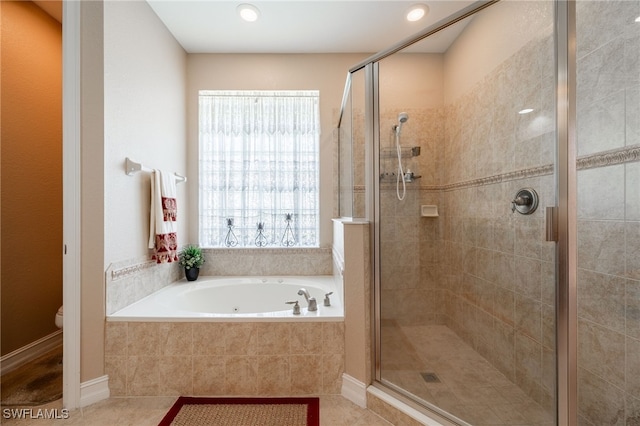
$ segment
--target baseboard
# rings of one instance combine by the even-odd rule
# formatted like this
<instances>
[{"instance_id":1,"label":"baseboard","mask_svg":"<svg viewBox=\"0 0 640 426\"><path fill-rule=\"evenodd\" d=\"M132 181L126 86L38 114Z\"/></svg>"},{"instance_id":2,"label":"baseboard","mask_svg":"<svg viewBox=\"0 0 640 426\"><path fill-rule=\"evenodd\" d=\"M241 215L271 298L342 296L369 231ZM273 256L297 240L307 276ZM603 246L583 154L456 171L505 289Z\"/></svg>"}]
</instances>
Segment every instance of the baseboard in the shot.
<instances>
[{"instance_id":1,"label":"baseboard","mask_svg":"<svg viewBox=\"0 0 640 426\"><path fill-rule=\"evenodd\" d=\"M108 383L108 374L85 382L80 384L80 407L84 407L109 398L110 394Z\"/></svg>"},{"instance_id":2,"label":"baseboard","mask_svg":"<svg viewBox=\"0 0 640 426\"><path fill-rule=\"evenodd\" d=\"M372 395L372 399L376 398L386 404L390 407L418 422L419 424L427 426L452 426L456 425L465 426L472 426L458 418L458 422L455 423L433 412L433 417L422 412L409 404L402 401L396 398L388 392L386 392L373 385L367 388L367 392Z\"/></svg>"},{"instance_id":3,"label":"baseboard","mask_svg":"<svg viewBox=\"0 0 640 426\"><path fill-rule=\"evenodd\" d=\"M343 397L349 400L362 408L366 408L367 396L367 388L365 384L354 378L346 374L342 374L342 386L341 393Z\"/></svg>"},{"instance_id":4,"label":"baseboard","mask_svg":"<svg viewBox=\"0 0 640 426\"><path fill-rule=\"evenodd\" d=\"M0 360L0 375L3 375L33 360L55 348L63 344L62 330L58 330L40 339L1 357Z\"/></svg>"}]
</instances>

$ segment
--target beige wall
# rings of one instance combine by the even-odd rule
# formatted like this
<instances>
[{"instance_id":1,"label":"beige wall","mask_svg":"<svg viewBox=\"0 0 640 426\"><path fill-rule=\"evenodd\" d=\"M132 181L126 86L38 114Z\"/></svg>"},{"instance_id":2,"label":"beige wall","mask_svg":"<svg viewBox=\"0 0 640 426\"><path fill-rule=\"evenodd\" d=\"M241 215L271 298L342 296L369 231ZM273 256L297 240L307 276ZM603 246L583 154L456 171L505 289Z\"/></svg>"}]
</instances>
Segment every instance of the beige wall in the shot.
<instances>
[{"instance_id":1,"label":"beige wall","mask_svg":"<svg viewBox=\"0 0 640 426\"><path fill-rule=\"evenodd\" d=\"M80 89L81 115L81 141L81 273L81 371L80 378L82 382L102 376L104 372L104 313L105 309L104 292L104 206L106 201L104 197L104 110L103 95L104 91L103 66L103 5L101 1L82 2L81 13L81 85Z\"/></svg>"},{"instance_id":2,"label":"beige wall","mask_svg":"<svg viewBox=\"0 0 640 426\"><path fill-rule=\"evenodd\" d=\"M444 76L444 58L442 54L407 53L399 53L386 58L380 61L380 109L397 109L398 112L414 108L438 108L442 106L444 99L444 86L443 82ZM388 127L382 122L383 131ZM416 123L408 122L407 127Z\"/></svg>"},{"instance_id":3,"label":"beige wall","mask_svg":"<svg viewBox=\"0 0 640 426\"><path fill-rule=\"evenodd\" d=\"M336 257L336 267L343 269L335 272L339 279L343 279L343 288L345 316L345 364L344 373L366 384L370 384L372 375L371 362L371 338L370 315L371 310L370 301L371 295L370 290L369 223L364 221L334 220L334 238L335 242L334 253Z\"/></svg>"},{"instance_id":4,"label":"beige wall","mask_svg":"<svg viewBox=\"0 0 640 426\"><path fill-rule=\"evenodd\" d=\"M198 90L320 90L321 137L320 144L320 201L320 247L330 247L332 237L333 193L333 131L336 126L334 110L340 106L347 72L349 68L363 59L366 54L190 54L188 58L188 86L187 97L189 170L194 183L188 190L191 200L197 200L198 110ZM198 211L194 208L190 213L190 239L196 243L198 236Z\"/></svg>"},{"instance_id":5,"label":"beige wall","mask_svg":"<svg viewBox=\"0 0 640 426\"><path fill-rule=\"evenodd\" d=\"M1 276L2 310L2 356L56 331L54 316L62 301L62 66L62 32L60 24L31 2L18 2L4 1L0 4L2 71L1 85L2 193L2 271Z\"/></svg>"},{"instance_id":6,"label":"beige wall","mask_svg":"<svg viewBox=\"0 0 640 426\"><path fill-rule=\"evenodd\" d=\"M186 200L181 205L182 217L188 217L179 227L180 244L197 242L197 158L198 147L197 94L199 89L251 89L272 90L319 89L321 96L321 199L330 200L333 179L332 142L334 109L340 105L345 76L348 68L362 59L366 54L306 55L187 55L144 2L106 2L104 8L104 150L103 154L104 166L104 270L115 264L119 268L129 261L149 258L146 243L148 228L147 212L149 200L148 176L142 174L131 177L124 175L123 160L128 156L151 167L165 168L187 174L189 179L186 185L179 185L179 198ZM331 240L332 203L321 203L321 245L329 247ZM83 321L104 321L104 300L95 293L89 302L95 311L83 316ZM83 334L95 352L102 350L102 340ZM83 362L91 363L92 377L99 376L97 369L102 366L100 357L95 362L83 356ZM102 304L99 308L95 305L99 300Z\"/></svg>"},{"instance_id":7,"label":"beige wall","mask_svg":"<svg viewBox=\"0 0 640 426\"><path fill-rule=\"evenodd\" d=\"M150 188L150 173L140 173L128 177L123 170L126 156L146 166L187 175L186 160L185 94L186 86L186 53L162 23L147 3L142 1L106 1L104 5L104 27L105 143L104 161L105 175L105 269L114 262L148 256ZM187 196L187 187L196 188L197 179L189 172L187 184L178 184L178 245L191 243L187 234L187 220L191 203Z\"/></svg>"},{"instance_id":8,"label":"beige wall","mask_svg":"<svg viewBox=\"0 0 640 426\"><path fill-rule=\"evenodd\" d=\"M512 56L534 37L552 32L553 10L546 1L502 1L492 6L484 12L475 15L464 31L446 52L445 59L445 73L447 77L444 84L445 101L449 103L470 90L472 86L480 81L500 64ZM527 16L527 20L514 18Z\"/></svg>"},{"instance_id":9,"label":"beige wall","mask_svg":"<svg viewBox=\"0 0 640 426\"><path fill-rule=\"evenodd\" d=\"M149 175L143 172L131 178L124 173L124 159L128 156L150 167L185 173L185 116L184 93L186 54L145 2L88 2L83 4L82 87L82 197L82 215L83 219L81 380L86 381L104 375L105 270L112 264L133 259L148 259L148 233ZM180 209L187 217L188 205L184 189L179 189L178 197L183 199ZM178 229L179 235L186 236L186 222L182 221Z\"/></svg>"}]
</instances>

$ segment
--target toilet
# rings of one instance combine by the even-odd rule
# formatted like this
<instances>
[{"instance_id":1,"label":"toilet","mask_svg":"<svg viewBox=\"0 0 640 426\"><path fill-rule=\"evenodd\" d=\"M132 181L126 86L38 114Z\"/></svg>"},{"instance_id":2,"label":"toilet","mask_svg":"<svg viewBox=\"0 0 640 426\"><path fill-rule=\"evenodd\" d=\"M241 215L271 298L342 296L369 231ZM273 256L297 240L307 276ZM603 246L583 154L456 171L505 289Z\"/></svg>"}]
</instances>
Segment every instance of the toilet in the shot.
<instances>
[{"instance_id":1,"label":"toilet","mask_svg":"<svg viewBox=\"0 0 640 426\"><path fill-rule=\"evenodd\" d=\"M58 328L62 329L63 327L63 306L61 306L58 310L55 316L55 324Z\"/></svg>"}]
</instances>

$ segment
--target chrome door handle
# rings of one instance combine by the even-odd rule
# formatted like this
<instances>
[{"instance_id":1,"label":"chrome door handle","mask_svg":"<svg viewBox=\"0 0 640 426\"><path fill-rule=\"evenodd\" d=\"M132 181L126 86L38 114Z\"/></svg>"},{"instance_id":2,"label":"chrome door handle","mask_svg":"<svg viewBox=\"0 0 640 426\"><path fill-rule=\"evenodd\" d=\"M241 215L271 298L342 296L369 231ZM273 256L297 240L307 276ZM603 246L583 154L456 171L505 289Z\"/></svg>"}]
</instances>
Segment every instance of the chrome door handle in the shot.
<instances>
[{"instance_id":1,"label":"chrome door handle","mask_svg":"<svg viewBox=\"0 0 640 426\"><path fill-rule=\"evenodd\" d=\"M558 242L558 209L555 205L550 207L546 207L545 212L545 231L546 241L553 242Z\"/></svg>"}]
</instances>

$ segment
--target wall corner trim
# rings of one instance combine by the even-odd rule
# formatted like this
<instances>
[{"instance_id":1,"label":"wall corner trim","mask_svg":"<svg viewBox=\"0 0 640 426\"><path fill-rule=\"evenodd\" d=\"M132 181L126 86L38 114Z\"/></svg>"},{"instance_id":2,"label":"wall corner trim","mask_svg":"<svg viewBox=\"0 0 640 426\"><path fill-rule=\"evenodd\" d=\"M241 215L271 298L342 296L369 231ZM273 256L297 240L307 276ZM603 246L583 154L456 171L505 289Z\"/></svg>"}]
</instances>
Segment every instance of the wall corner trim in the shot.
<instances>
[{"instance_id":1,"label":"wall corner trim","mask_svg":"<svg viewBox=\"0 0 640 426\"><path fill-rule=\"evenodd\" d=\"M345 398L359 406L366 409L367 397L367 386L362 382L352 377L347 374L342 374L342 382L341 395Z\"/></svg>"},{"instance_id":2,"label":"wall corner trim","mask_svg":"<svg viewBox=\"0 0 640 426\"><path fill-rule=\"evenodd\" d=\"M110 394L108 383L108 374L85 382L80 383L80 407L84 407L109 398Z\"/></svg>"}]
</instances>

